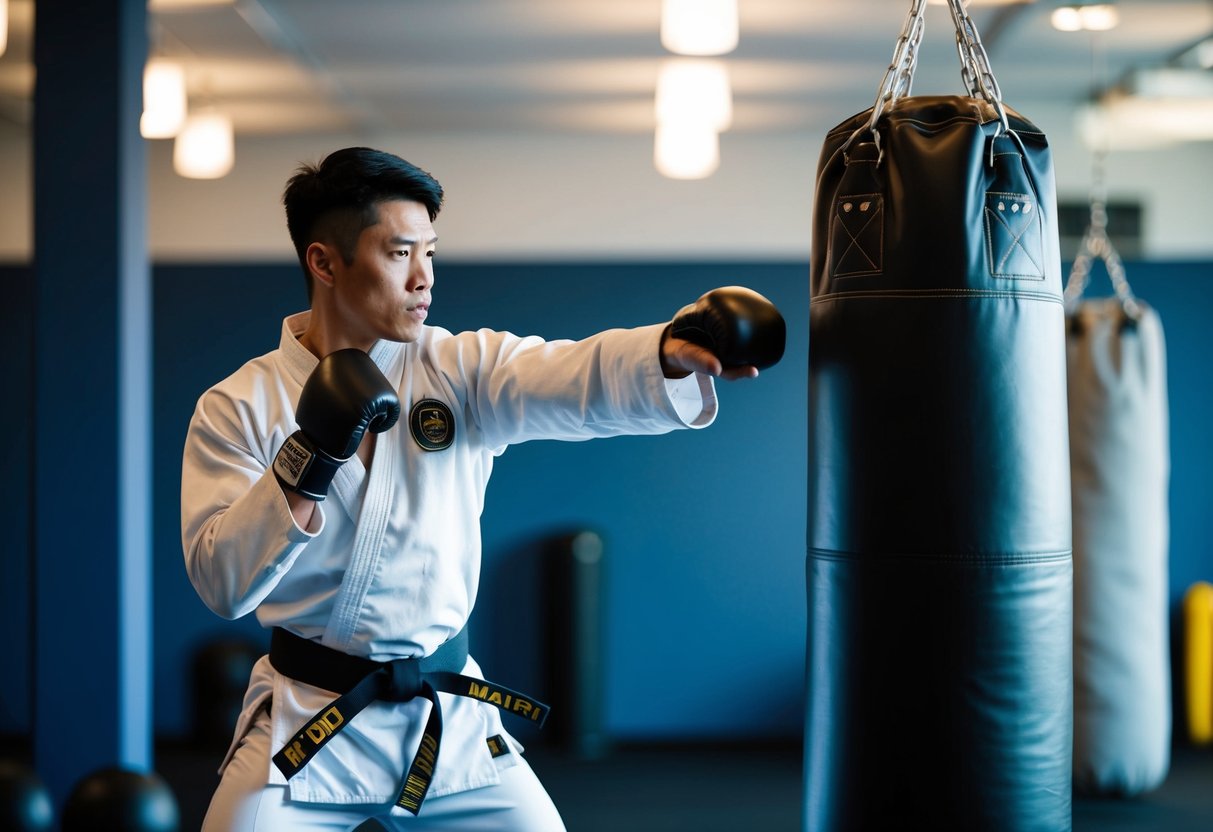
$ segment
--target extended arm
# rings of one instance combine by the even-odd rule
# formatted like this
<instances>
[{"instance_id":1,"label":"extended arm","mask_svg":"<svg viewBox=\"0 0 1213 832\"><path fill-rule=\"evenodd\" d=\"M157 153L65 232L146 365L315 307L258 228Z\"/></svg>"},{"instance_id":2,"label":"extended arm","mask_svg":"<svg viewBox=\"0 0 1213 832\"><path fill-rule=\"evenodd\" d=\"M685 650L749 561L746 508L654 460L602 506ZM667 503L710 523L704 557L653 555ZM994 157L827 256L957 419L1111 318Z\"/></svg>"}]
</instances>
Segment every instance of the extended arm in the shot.
<instances>
[{"instance_id":1,"label":"extended arm","mask_svg":"<svg viewBox=\"0 0 1213 832\"><path fill-rule=\"evenodd\" d=\"M492 447L543 438L577 440L624 434L659 434L681 427L705 427L714 419L717 407L712 377L747 378L780 359L784 344L784 321L768 300L748 290L735 287L711 292L678 313L670 324L602 332L580 341L544 341L485 331L463 334L443 344L441 349L455 352L440 363L455 368L458 384L467 390L470 412Z\"/></svg>"}]
</instances>

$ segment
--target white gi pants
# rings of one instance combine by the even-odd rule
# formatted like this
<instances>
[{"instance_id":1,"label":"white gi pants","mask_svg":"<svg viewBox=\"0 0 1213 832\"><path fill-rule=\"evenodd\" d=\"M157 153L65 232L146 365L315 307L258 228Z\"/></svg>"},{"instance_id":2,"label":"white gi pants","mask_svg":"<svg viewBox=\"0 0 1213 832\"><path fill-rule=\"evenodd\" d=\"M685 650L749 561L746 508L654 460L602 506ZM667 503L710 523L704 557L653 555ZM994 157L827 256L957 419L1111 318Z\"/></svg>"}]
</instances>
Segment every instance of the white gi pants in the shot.
<instances>
[{"instance_id":1,"label":"white gi pants","mask_svg":"<svg viewBox=\"0 0 1213 832\"><path fill-rule=\"evenodd\" d=\"M287 787L266 785L266 772L271 757L269 711L262 711L228 764L209 807L202 832L334 832L382 830L409 832L444 830L499 832L564 832L565 827L551 799L526 761L520 757L515 766L502 771L500 784L425 800L418 816L399 811L393 813L390 806L357 804L344 805L293 803L287 799Z\"/></svg>"}]
</instances>

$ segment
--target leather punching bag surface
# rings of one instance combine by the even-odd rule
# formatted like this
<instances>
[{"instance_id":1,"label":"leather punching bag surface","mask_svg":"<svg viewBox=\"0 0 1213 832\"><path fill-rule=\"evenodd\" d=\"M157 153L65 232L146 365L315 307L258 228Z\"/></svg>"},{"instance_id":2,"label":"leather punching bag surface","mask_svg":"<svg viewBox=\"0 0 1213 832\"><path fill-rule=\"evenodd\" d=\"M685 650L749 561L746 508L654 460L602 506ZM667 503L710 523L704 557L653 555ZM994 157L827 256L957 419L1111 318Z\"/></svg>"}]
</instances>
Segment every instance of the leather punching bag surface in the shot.
<instances>
[{"instance_id":1,"label":"leather punching bag surface","mask_svg":"<svg viewBox=\"0 0 1213 832\"><path fill-rule=\"evenodd\" d=\"M1161 324L1153 309L1134 301L1128 312L1117 298L1080 301L1071 308L1067 344L1075 573L1074 640L1075 708L1074 785L1081 794L1135 795L1161 785L1170 766L1171 710L1168 590L1168 513L1169 451L1165 348Z\"/></svg>"},{"instance_id":2,"label":"leather punching bag surface","mask_svg":"<svg viewBox=\"0 0 1213 832\"><path fill-rule=\"evenodd\" d=\"M1064 326L1053 175L1047 139L1028 121L1002 105L993 77L979 78L968 96L909 96L908 44L921 35L923 0L916 0L876 107L847 120L827 134L818 168L811 265L808 607L804 825L806 830L1067 830L1071 827L1072 658L1072 575ZM959 0L951 0L953 19L987 70L986 58Z\"/></svg>"}]
</instances>

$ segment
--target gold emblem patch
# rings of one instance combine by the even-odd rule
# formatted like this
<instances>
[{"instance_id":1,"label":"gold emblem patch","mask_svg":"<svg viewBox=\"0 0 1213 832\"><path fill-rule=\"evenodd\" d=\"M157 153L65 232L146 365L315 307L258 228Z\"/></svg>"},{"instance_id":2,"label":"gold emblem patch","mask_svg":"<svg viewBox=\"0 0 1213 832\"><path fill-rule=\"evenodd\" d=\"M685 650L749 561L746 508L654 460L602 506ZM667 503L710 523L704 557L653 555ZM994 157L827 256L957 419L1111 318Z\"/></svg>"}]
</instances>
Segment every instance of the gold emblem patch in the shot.
<instances>
[{"instance_id":1,"label":"gold emblem patch","mask_svg":"<svg viewBox=\"0 0 1213 832\"><path fill-rule=\"evenodd\" d=\"M437 451L445 449L451 445L455 436L455 421L450 408L443 402L433 399L424 399L414 405L410 414L410 427L412 435L419 445L426 451Z\"/></svg>"}]
</instances>

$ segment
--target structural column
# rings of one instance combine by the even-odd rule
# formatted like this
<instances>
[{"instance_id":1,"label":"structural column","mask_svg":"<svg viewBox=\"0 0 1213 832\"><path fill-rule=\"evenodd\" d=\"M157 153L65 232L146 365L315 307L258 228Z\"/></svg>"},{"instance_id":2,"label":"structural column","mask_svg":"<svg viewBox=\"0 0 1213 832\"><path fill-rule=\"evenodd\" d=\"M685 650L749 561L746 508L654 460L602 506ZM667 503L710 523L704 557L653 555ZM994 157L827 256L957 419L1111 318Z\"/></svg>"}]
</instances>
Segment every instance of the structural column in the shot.
<instances>
[{"instance_id":1,"label":"structural column","mask_svg":"<svg viewBox=\"0 0 1213 832\"><path fill-rule=\"evenodd\" d=\"M38 0L35 8L34 187L35 330L33 427L34 677L33 713L35 765L60 806L74 782L98 767L120 765L145 770L151 766L150 629L150 281L146 242L145 146L139 134L143 67L147 52L146 0Z\"/></svg>"}]
</instances>

